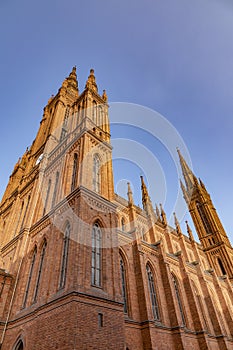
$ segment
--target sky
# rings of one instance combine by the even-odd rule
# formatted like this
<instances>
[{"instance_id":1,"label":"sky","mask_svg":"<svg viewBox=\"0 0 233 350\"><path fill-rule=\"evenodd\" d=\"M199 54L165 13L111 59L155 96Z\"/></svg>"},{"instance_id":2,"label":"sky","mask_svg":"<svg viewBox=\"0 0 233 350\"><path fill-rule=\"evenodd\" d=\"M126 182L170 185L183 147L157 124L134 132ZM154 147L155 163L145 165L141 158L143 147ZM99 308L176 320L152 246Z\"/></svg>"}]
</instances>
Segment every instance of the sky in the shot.
<instances>
[{"instance_id":1,"label":"sky","mask_svg":"<svg viewBox=\"0 0 233 350\"><path fill-rule=\"evenodd\" d=\"M26 0L17 1L0 1L0 40L1 54L0 65L1 119L0 138L0 195L2 195L15 163L34 139L42 117L43 109L51 95L56 93L63 80L76 64L80 91L84 87L90 68L94 68L99 90L107 89L110 107L110 116L117 122L112 125L113 160L116 191L122 194L126 189L126 182L131 181L134 192L136 205L140 202L140 175L145 175L153 204L162 201L170 217L179 192L175 150L178 142L174 139L171 147L169 133L165 141L160 139L161 126L157 127L158 118L166 122L169 130L177 131L182 144L181 148L191 161L194 173L204 181L229 237L233 243L232 210L233 187L232 183L233 165L232 158L233 140L232 136L233 126L233 1L223 0L103 0L67 1L55 0L34 2ZM127 116L135 114L135 123L128 125L114 115L115 111ZM182 228L187 215L181 215ZM125 144L123 153L116 150ZM145 122L143 127L137 126L141 120ZM134 157L140 152L139 161ZM148 168L150 161L155 165ZM127 149L131 150L131 154L127 155ZM154 132L149 133L150 125ZM144 115L149 114L148 120Z\"/></svg>"}]
</instances>

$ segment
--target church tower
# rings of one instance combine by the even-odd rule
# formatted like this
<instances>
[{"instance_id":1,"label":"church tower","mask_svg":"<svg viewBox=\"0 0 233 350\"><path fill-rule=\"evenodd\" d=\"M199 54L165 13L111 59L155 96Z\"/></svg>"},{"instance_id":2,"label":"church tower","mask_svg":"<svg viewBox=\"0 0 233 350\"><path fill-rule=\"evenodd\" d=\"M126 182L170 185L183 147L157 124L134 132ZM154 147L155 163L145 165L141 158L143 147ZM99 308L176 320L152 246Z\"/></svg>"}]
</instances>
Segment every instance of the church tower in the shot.
<instances>
[{"instance_id":1,"label":"church tower","mask_svg":"<svg viewBox=\"0 0 233 350\"><path fill-rule=\"evenodd\" d=\"M112 162L112 147L110 143L110 132L106 91L99 95L93 68L91 69L83 91L79 93L75 66L69 75L63 82L57 94L51 97L46 105L37 135L31 146L15 166L0 206L0 237L2 258L4 263L2 271L8 271L0 277L10 282L4 284L4 295L8 292L10 303L6 296L6 306L0 314L0 321L6 322L1 337L4 349L9 349L8 342L12 334L7 325L11 322L10 315L17 314L20 319L26 315L32 315L30 327L25 326L24 333L28 340L28 348L40 349L35 347L36 339L44 339L47 349L74 349L81 343L84 350L87 339L99 349L103 347L110 349L124 349L123 324L124 314L120 284L118 258L118 239L116 233L117 222L116 205L114 201L114 192ZM59 310L50 316L56 322L50 327L60 329L59 336L55 331L51 334L48 328L39 327L35 319L39 309L44 310L50 302ZM39 324L47 324L42 311L38 320ZM12 294L8 286L14 275L15 283ZM117 331L112 331L112 324Z\"/></svg>"},{"instance_id":2,"label":"church tower","mask_svg":"<svg viewBox=\"0 0 233 350\"><path fill-rule=\"evenodd\" d=\"M215 269L218 276L228 275L229 279L233 279L233 267L232 263L233 259L233 250L227 235L225 231L210 197L203 182L194 175L178 149L179 158L185 183L185 186L181 180L181 186L185 200L189 209L190 214L193 220L198 236L208 258L211 267Z\"/></svg>"}]
</instances>

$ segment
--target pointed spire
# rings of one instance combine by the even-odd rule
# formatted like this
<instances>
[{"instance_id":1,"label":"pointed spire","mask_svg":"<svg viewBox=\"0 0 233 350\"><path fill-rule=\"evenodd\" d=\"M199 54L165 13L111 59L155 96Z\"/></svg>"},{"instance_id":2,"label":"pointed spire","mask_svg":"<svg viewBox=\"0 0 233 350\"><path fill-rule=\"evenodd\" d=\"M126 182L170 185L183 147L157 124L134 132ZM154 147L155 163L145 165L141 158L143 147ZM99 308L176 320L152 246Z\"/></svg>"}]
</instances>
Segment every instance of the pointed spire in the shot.
<instances>
[{"instance_id":1,"label":"pointed spire","mask_svg":"<svg viewBox=\"0 0 233 350\"><path fill-rule=\"evenodd\" d=\"M203 190L207 193L206 187L205 186L201 179L199 177L199 182Z\"/></svg>"},{"instance_id":2,"label":"pointed spire","mask_svg":"<svg viewBox=\"0 0 233 350\"><path fill-rule=\"evenodd\" d=\"M96 82L94 73L94 69L91 69L90 72L90 74L88 78L86 83L85 88L88 88L94 90L96 92L98 92L98 88Z\"/></svg>"},{"instance_id":3,"label":"pointed spire","mask_svg":"<svg viewBox=\"0 0 233 350\"><path fill-rule=\"evenodd\" d=\"M147 188L144 181L143 176L140 176L141 180L142 199L143 209L148 213L146 214L153 215L154 213L153 208L150 197L149 196Z\"/></svg>"},{"instance_id":4,"label":"pointed spire","mask_svg":"<svg viewBox=\"0 0 233 350\"><path fill-rule=\"evenodd\" d=\"M182 170L182 171L184 178L186 184L187 190L191 190L194 186L198 186L198 181L196 177L193 173L192 171L187 164L181 153L179 149L177 147L177 152L179 156L180 163Z\"/></svg>"},{"instance_id":5,"label":"pointed spire","mask_svg":"<svg viewBox=\"0 0 233 350\"><path fill-rule=\"evenodd\" d=\"M106 93L106 90L103 90L102 99L105 100L103 101L107 103L108 99L108 97Z\"/></svg>"},{"instance_id":6,"label":"pointed spire","mask_svg":"<svg viewBox=\"0 0 233 350\"><path fill-rule=\"evenodd\" d=\"M162 220L162 222L166 227L167 225L167 219L166 214L163 208L161 202L160 204L160 208Z\"/></svg>"},{"instance_id":7,"label":"pointed spire","mask_svg":"<svg viewBox=\"0 0 233 350\"><path fill-rule=\"evenodd\" d=\"M149 197L146 185L145 184L143 176L140 176L141 180L141 184L142 196L143 208L144 206L144 205L148 200Z\"/></svg>"},{"instance_id":8,"label":"pointed spire","mask_svg":"<svg viewBox=\"0 0 233 350\"><path fill-rule=\"evenodd\" d=\"M127 183L128 187L128 193L127 191L128 199L128 204L131 206L134 204L133 195L130 184L130 182Z\"/></svg>"},{"instance_id":9,"label":"pointed spire","mask_svg":"<svg viewBox=\"0 0 233 350\"><path fill-rule=\"evenodd\" d=\"M156 205L156 215L158 220L160 220L160 213L157 203Z\"/></svg>"},{"instance_id":10,"label":"pointed spire","mask_svg":"<svg viewBox=\"0 0 233 350\"><path fill-rule=\"evenodd\" d=\"M194 242L194 239L191 228L190 227L187 220L185 221L187 228L187 232L189 236L190 241L193 242Z\"/></svg>"},{"instance_id":11,"label":"pointed spire","mask_svg":"<svg viewBox=\"0 0 233 350\"><path fill-rule=\"evenodd\" d=\"M75 88L76 89L78 89L78 84L76 71L76 67L75 65L72 69L71 74L70 72L68 79L67 77L68 87L69 85Z\"/></svg>"},{"instance_id":12,"label":"pointed spire","mask_svg":"<svg viewBox=\"0 0 233 350\"><path fill-rule=\"evenodd\" d=\"M187 204L189 204L190 200L190 198L189 194L186 189L186 188L181 179L180 180L180 184L183 194L183 196Z\"/></svg>"},{"instance_id":13,"label":"pointed spire","mask_svg":"<svg viewBox=\"0 0 233 350\"><path fill-rule=\"evenodd\" d=\"M178 235L181 235L182 234L179 222L176 216L176 215L175 211L173 214L174 216L174 220L176 228L176 231Z\"/></svg>"}]
</instances>

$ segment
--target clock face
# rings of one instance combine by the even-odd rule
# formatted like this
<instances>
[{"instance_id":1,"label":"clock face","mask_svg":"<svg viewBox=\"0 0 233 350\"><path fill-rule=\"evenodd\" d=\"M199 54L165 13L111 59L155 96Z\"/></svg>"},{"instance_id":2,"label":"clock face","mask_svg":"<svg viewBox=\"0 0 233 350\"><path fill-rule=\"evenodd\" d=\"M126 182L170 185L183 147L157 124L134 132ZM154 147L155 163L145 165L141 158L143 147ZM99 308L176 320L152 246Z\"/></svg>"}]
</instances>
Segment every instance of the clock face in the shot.
<instances>
[{"instance_id":1,"label":"clock face","mask_svg":"<svg viewBox=\"0 0 233 350\"><path fill-rule=\"evenodd\" d=\"M43 154L44 153L40 154L36 161L35 165L38 165L41 161L43 157Z\"/></svg>"}]
</instances>

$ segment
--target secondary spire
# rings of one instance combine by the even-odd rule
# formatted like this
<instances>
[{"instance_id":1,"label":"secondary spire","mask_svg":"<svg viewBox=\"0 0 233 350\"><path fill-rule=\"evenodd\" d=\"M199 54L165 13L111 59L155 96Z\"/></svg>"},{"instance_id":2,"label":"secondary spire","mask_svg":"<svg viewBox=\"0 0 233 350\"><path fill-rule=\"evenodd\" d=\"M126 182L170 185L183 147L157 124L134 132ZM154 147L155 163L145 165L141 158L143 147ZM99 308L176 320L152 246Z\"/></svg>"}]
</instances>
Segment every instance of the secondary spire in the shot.
<instances>
[{"instance_id":1,"label":"secondary spire","mask_svg":"<svg viewBox=\"0 0 233 350\"><path fill-rule=\"evenodd\" d=\"M90 74L87 80L85 87L86 88L92 89L93 91L98 92L98 88L96 82L94 73L94 69L91 69L90 72Z\"/></svg>"}]
</instances>

